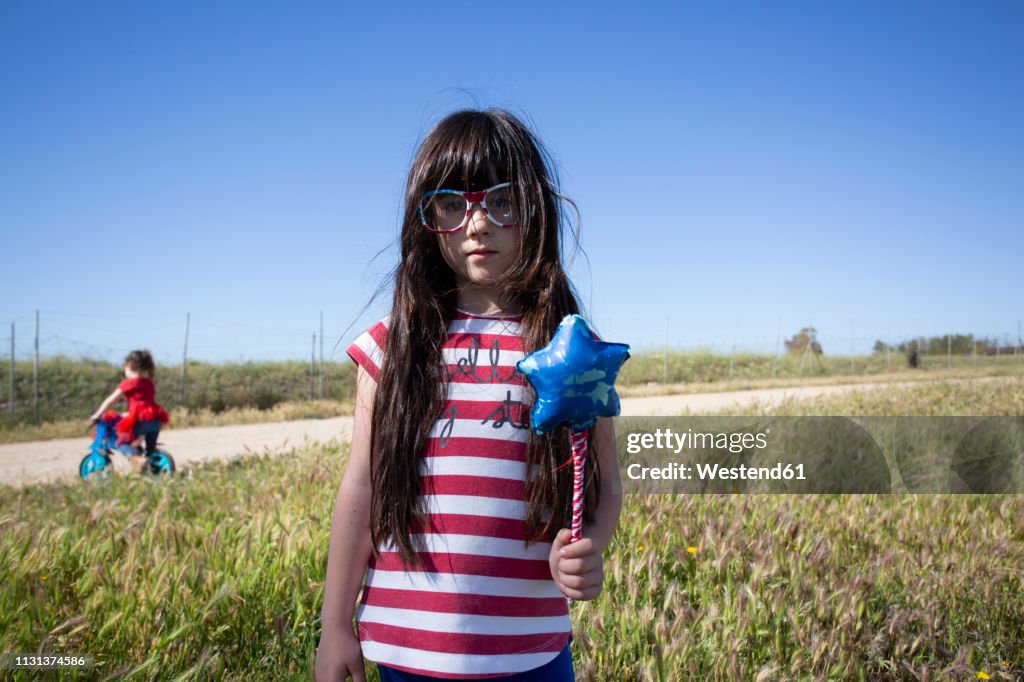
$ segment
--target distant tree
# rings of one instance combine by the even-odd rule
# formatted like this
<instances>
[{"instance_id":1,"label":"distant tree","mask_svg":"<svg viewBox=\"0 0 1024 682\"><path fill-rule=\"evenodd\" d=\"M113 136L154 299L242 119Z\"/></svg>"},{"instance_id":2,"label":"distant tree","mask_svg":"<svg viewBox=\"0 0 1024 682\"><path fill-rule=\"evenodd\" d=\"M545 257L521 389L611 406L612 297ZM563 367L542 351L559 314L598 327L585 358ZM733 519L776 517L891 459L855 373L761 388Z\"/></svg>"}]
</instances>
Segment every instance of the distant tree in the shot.
<instances>
[{"instance_id":1,"label":"distant tree","mask_svg":"<svg viewBox=\"0 0 1024 682\"><path fill-rule=\"evenodd\" d=\"M909 353L914 350L919 353L942 354L949 352L958 355L968 355L974 352L975 344L977 344L977 352L982 355L990 351L994 352L995 342L991 339L976 337L972 334L956 334L939 336L918 338L902 341L897 344L888 344L881 340L876 340L873 349L875 353L883 353L887 350L903 353Z\"/></svg>"},{"instance_id":2,"label":"distant tree","mask_svg":"<svg viewBox=\"0 0 1024 682\"><path fill-rule=\"evenodd\" d=\"M812 327L804 327L790 339L784 342L788 353L801 353L810 346L811 352L819 355L823 354L822 348L816 337L816 329Z\"/></svg>"}]
</instances>

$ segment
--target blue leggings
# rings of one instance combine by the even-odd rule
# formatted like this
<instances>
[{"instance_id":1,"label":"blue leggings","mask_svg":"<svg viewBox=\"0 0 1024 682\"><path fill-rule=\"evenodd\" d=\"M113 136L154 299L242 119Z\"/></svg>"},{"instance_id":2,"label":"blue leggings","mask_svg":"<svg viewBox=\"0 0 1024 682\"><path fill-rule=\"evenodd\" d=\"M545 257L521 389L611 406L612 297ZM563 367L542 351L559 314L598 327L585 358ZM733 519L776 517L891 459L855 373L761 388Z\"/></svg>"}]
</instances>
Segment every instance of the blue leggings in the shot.
<instances>
[{"instance_id":1,"label":"blue leggings","mask_svg":"<svg viewBox=\"0 0 1024 682\"><path fill-rule=\"evenodd\" d=\"M575 682L569 645L567 643L565 647L551 662L533 670L497 678L482 678L489 682ZM378 664L381 682L433 682L441 678L430 677L401 671L382 665ZM471 679L463 682L473 682Z\"/></svg>"},{"instance_id":2,"label":"blue leggings","mask_svg":"<svg viewBox=\"0 0 1024 682\"><path fill-rule=\"evenodd\" d=\"M136 423L133 428L133 438L137 438L144 435L145 443L145 455L150 456L156 451L157 441L161 426L161 422L155 419Z\"/></svg>"}]
</instances>

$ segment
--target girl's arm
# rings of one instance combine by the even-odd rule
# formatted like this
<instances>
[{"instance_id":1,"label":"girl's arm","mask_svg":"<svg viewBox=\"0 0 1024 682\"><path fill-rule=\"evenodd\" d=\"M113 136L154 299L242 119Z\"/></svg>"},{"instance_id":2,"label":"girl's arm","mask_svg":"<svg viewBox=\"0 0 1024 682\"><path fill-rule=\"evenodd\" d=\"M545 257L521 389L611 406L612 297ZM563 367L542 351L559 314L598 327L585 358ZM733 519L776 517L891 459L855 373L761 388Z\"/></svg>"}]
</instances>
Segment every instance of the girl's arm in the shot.
<instances>
[{"instance_id":1,"label":"girl's arm","mask_svg":"<svg viewBox=\"0 0 1024 682\"><path fill-rule=\"evenodd\" d=\"M355 682L365 681L365 675L361 650L352 628L352 621L356 600L371 553L370 522L371 483L370 473L372 404L376 385L372 379L360 366L358 370L353 429L349 459L335 500L329 544L321 619L322 633L317 653L315 674L317 680L343 680L350 675Z\"/></svg>"},{"instance_id":2,"label":"girl's arm","mask_svg":"<svg viewBox=\"0 0 1024 682\"><path fill-rule=\"evenodd\" d=\"M120 388L116 388L112 393L100 406L89 420L92 421L99 419L105 411L122 398L124 395Z\"/></svg>"},{"instance_id":3,"label":"girl's arm","mask_svg":"<svg viewBox=\"0 0 1024 682\"><path fill-rule=\"evenodd\" d=\"M592 453L595 449L601 472L601 492L600 501L592 523L583 526L580 540L570 544L571 531L563 528L556 536L549 559L553 577L560 590L568 597L579 600L591 600L600 593L603 582L603 568L602 555L609 545L617 526L622 504L622 488L615 447L614 425L610 417L597 420L590 436Z\"/></svg>"}]
</instances>

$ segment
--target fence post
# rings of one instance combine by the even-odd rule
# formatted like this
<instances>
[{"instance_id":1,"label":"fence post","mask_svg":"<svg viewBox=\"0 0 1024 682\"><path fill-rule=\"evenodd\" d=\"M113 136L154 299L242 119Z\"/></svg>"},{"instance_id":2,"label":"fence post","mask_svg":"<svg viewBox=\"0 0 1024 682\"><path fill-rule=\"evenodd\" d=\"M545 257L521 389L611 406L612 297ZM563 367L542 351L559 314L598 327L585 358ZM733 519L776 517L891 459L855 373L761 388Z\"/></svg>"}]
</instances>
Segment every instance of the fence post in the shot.
<instances>
[{"instance_id":1,"label":"fence post","mask_svg":"<svg viewBox=\"0 0 1024 682\"><path fill-rule=\"evenodd\" d=\"M731 379L733 375L734 366L734 362L736 343L736 338L738 327L738 318L734 323L734 331L732 340L732 344L730 356L729 371L728 377Z\"/></svg>"},{"instance_id":2,"label":"fence post","mask_svg":"<svg viewBox=\"0 0 1024 682\"><path fill-rule=\"evenodd\" d=\"M972 363L973 367L977 367L977 338L976 334L972 334L973 347L972 358Z\"/></svg>"},{"instance_id":3,"label":"fence post","mask_svg":"<svg viewBox=\"0 0 1024 682\"><path fill-rule=\"evenodd\" d=\"M184 337L183 356L180 375L180 405L185 406L186 388L187 349L188 344L190 321L190 313L186 313L186 317L184 333Z\"/></svg>"},{"instance_id":4,"label":"fence post","mask_svg":"<svg viewBox=\"0 0 1024 682\"><path fill-rule=\"evenodd\" d=\"M10 353L9 389L9 397L8 412L9 416L13 418L15 413L15 323L11 322Z\"/></svg>"},{"instance_id":5,"label":"fence post","mask_svg":"<svg viewBox=\"0 0 1024 682\"><path fill-rule=\"evenodd\" d=\"M850 368L850 372L852 375L855 371L854 363L855 343L855 332L854 321L855 320L851 319L851 349Z\"/></svg>"},{"instance_id":6,"label":"fence post","mask_svg":"<svg viewBox=\"0 0 1024 682\"><path fill-rule=\"evenodd\" d=\"M665 319L665 333L664 344L663 367L663 383L667 385L668 383L668 334L669 320L667 316Z\"/></svg>"},{"instance_id":7,"label":"fence post","mask_svg":"<svg viewBox=\"0 0 1024 682\"><path fill-rule=\"evenodd\" d=\"M314 374L316 362L316 340L317 336L314 332L312 336L311 356L310 373L309 379L310 383L309 388L309 399L312 400L314 392Z\"/></svg>"},{"instance_id":8,"label":"fence post","mask_svg":"<svg viewBox=\"0 0 1024 682\"><path fill-rule=\"evenodd\" d=\"M40 420L39 409L39 316L39 311L35 310L35 315L34 361L33 383L34 403L34 422L38 425Z\"/></svg>"},{"instance_id":9,"label":"fence post","mask_svg":"<svg viewBox=\"0 0 1024 682\"><path fill-rule=\"evenodd\" d=\"M777 334L775 348L775 352L773 357L771 374L772 378L776 377L780 347L781 329L781 318L779 316L777 326Z\"/></svg>"},{"instance_id":10,"label":"fence post","mask_svg":"<svg viewBox=\"0 0 1024 682\"><path fill-rule=\"evenodd\" d=\"M324 379L323 372L323 313L321 309L320 314L320 345L319 368L319 375L318 398L322 400L323 398L323 383Z\"/></svg>"},{"instance_id":11,"label":"fence post","mask_svg":"<svg viewBox=\"0 0 1024 682\"><path fill-rule=\"evenodd\" d=\"M919 367L923 369L924 367L924 359L929 346L925 344L925 342L923 335L919 335L918 341L919 349Z\"/></svg>"},{"instance_id":12,"label":"fence post","mask_svg":"<svg viewBox=\"0 0 1024 682\"><path fill-rule=\"evenodd\" d=\"M886 352L886 365L887 369L891 369L891 332L890 328L891 324L889 320L887 320L886 330L886 340L885 344Z\"/></svg>"}]
</instances>

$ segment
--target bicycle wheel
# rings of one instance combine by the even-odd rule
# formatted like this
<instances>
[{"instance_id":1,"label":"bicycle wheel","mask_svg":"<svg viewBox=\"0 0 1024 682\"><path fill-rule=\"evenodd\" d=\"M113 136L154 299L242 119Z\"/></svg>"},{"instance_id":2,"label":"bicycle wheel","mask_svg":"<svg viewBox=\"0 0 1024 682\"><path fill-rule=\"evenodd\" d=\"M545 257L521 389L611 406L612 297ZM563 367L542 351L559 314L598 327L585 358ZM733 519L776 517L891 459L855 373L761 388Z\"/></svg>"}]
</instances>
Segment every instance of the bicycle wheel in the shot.
<instances>
[{"instance_id":1,"label":"bicycle wheel","mask_svg":"<svg viewBox=\"0 0 1024 682\"><path fill-rule=\"evenodd\" d=\"M90 452L80 461L79 471L81 479L85 480L107 478L110 473L110 460L108 456L102 455L95 452Z\"/></svg>"},{"instance_id":2,"label":"bicycle wheel","mask_svg":"<svg viewBox=\"0 0 1024 682\"><path fill-rule=\"evenodd\" d=\"M149 457L149 474L156 476L172 476L176 470L176 466L173 457L167 451L158 450Z\"/></svg>"}]
</instances>

